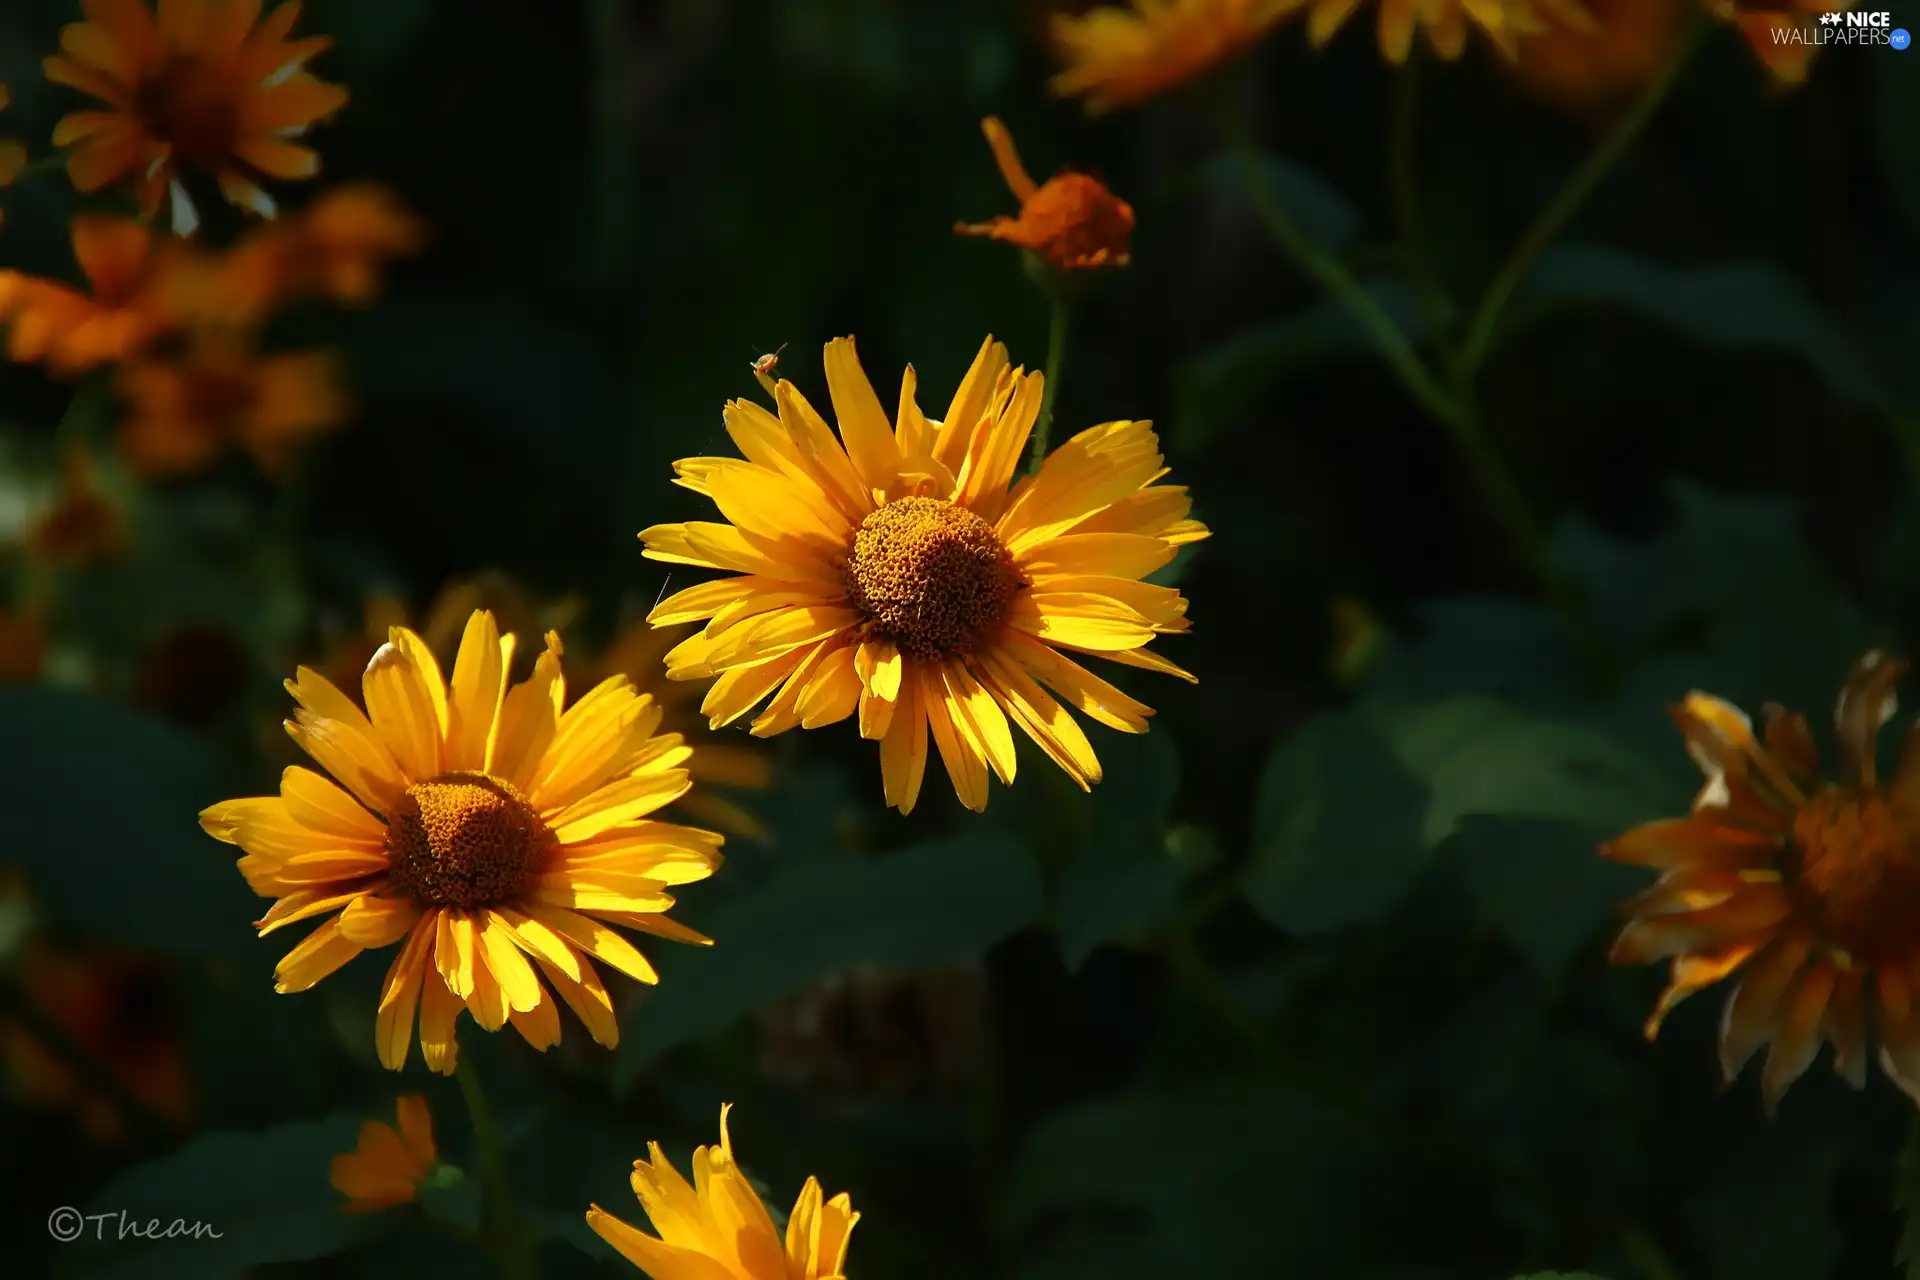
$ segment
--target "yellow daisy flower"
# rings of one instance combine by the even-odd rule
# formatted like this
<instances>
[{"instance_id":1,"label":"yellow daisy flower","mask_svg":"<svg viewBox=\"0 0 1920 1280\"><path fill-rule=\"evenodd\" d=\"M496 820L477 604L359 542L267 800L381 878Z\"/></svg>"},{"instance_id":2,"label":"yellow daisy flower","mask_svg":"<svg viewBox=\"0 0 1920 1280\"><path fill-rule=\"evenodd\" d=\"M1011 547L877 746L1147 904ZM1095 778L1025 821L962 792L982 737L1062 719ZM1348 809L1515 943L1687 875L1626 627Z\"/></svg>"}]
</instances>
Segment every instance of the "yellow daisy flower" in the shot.
<instances>
[{"instance_id":1,"label":"yellow daisy flower","mask_svg":"<svg viewBox=\"0 0 1920 1280\"><path fill-rule=\"evenodd\" d=\"M1052 38L1062 69L1049 83L1056 97L1083 96L1088 115L1099 115L1146 100L1194 80L1241 53L1264 36L1298 4L1299 0L1132 0L1128 5L1102 5L1080 15L1059 14L1053 18Z\"/></svg>"},{"instance_id":2,"label":"yellow daisy flower","mask_svg":"<svg viewBox=\"0 0 1920 1280\"><path fill-rule=\"evenodd\" d=\"M1769 1047L1761 1079L1769 1111L1829 1040L1835 1045L1835 1070L1857 1088L1866 1083L1868 1011L1878 1025L1879 1063L1892 1082L1920 1103L1920 861L1920 756L1911 739L1893 776L1880 777L1874 741L1895 710L1894 688L1908 663L1870 652L1855 665L1837 699L1834 723L1843 766L1838 782L1821 779L1818 752L1803 716L1769 705L1760 739L1746 716L1722 700L1695 691L1672 713L1707 780L1690 817L1653 822L1628 832L1602 850L1609 858L1659 869L1660 881L1626 905L1631 917L1612 949L1616 964L1672 961L1672 979L1645 1028L1651 1039L1669 1010L1693 992L1731 978L1737 983L1720 1026L1720 1060L1729 1083L1763 1044Z\"/></svg>"},{"instance_id":3,"label":"yellow daisy flower","mask_svg":"<svg viewBox=\"0 0 1920 1280\"><path fill-rule=\"evenodd\" d=\"M438 1162L430 1112L423 1096L415 1094L399 1097L396 1107L397 1126L370 1120L363 1123L355 1150L334 1156L330 1168L330 1184L349 1200L343 1208L352 1213L370 1212L414 1201L422 1184Z\"/></svg>"},{"instance_id":4,"label":"yellow daisy flower","mask_svg":"<svg viewBox=\"0 0 1920 1280\"><path fill-rule=\"evenodd\" d=\"M81 0L88 20L62 29L61 53L44 59L46 77L100 99L109 109L73 112L58 122L52 139L55 147L70 147L68 173L76 188L86 193L131 177L143 210L151 214L171 188L178 212L187 197L175 178L184 169L215 178L224 195L235 205L271 217L276 206L252 175L307 179L319 172L318 155L293 140L347 103L348 91L308 74L304 64L332 44L326 37L287 39L302 7L297 1L282 4L261 22L261 0L160 0L156 15L143 0ZM177 212L176 230L187 230Z\"/></svg>"},{"instance_id":5,"label":"yellow daisy flower","mask_svg":"<svg viewBox=\"0 0 1920 1280\"><path fill-rule=\"evenodd\" d=\"M255 892L278 901L257 924L263 935L295 921L326 916L276 967L277 991L307 990L365 949L402 944L387 974L376 1021L378 1057L396 1071L407 1059L417 1010L422 1053L430 1069L449 1074L456 1066L455 1019L463 1008L489 1032L511 1022L537 1050L559 1042L561 1027L549 983L603 1046L618 1043L612 1001L588 957L596 957L643 983L658 981L654 969L613 924L699 945L709 940L669 919L669 886L706 879L720 863L720 835L647 817L689 790L681 737L656 733L661 711L622 678L607 679L566 709L560 638L551 631L529 679L508 687L515 637L500 634L492 614L478 611L469 619L449 683L419 636L398 626L365 669L363 710L318 673L302 667L286 687L300 705L286 728L335 781L297 765L283 772L280 796L223 802L200 815L207 832L246 851L237 864Z\"/></svg>"},{"instance_id":6,"label":"yellow daisy flower","mask_svg":"<svg viewBox=\"0 0 1920 1280\"><path fill-rule=\"evenodd\" d=\"M635 1161L631 1185L659 1236L650 1236L593 1204L585 1214L591 1229L653 1280L842 1280L851 1231L859 1218L845 1192L827 1201L817 1179L809 1177L788 1219L784 1239L775 1229L767 1210L735 1159L728 1132L728 1105L722 1108L719 1147L700 1146L693 1156L694 1182L690 1186L667 1159L657 1143L650 1144L650 1160Z\"/></svg>"},{"instance_id":7,"label":"yellow daisy flower","mask_svg":"<svg viewBox=\"0 0 1920 1280\"><path fill-rule=\"evenodd\" d=\"M778 416L742 400L726 406L724 424L746 458L694 458L676 463L681 484L711 498L730 522L657 525L640 533L650 558L740 574L693 586L661 602L648 617L659 626L706 620L707 626L666 654L670 679L716 678L701 706L715 729L772 697L750 729L758 737L858 716L861 735L879 742L886 802L908 813L920 792L930 732L961 802L978 811L987 804L989 770L1007 784L1016 776L1009 717L1084 789L1102 774L1083 731L1054 697L1119 730L1144 733L1151 710L1068 657L1084 653L1193 680L1193 676L1146 647L1157 635L1187 631L1186 601L1177 590L1141 581L1208 530L1190 519L1185 488L1154 484L1167 471L1149 422L1115 421L1079 433L1047 458L1038 473L1013 483L1042 399L1043 377L1009 365L1005 347L988 338L940 422L929 420L918 407L912 367L903 378L896 424L891 425L847 338L827 343L824 362L840 438L789 381L777 385Z\"/></svg>"},{"instance_id":8,"label":"yellow daisy flower","mask_svg":"<svg viewBox=\"0 0 1920 1280\"><path fill-rule=\"evenodd\" d=\"M1469 23L1480 30L1509 60L1518 57L1521 38L1551 31L1557 25L1588 33L1598 29L1591 16L1574 0L1379 0L1378 41L1382 54L1393 64L1405 63L1416 29L1424 30L1433 49L1444 59L1457 59L1464 47ZM1324 46L1358 8L1362 0L1305 0L1309 40L1316 48Z\"/></svg>"}]
</instances>

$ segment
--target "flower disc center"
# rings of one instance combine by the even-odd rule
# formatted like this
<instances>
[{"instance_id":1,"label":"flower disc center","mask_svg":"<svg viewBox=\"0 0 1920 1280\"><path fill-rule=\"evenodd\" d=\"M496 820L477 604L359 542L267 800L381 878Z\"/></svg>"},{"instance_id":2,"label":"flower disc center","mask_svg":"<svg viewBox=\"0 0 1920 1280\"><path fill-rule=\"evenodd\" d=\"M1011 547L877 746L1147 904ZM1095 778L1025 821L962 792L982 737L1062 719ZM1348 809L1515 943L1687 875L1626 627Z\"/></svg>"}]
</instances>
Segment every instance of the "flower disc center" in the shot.
<instances>
[{"instance_id":1,"label":"flower disc center","mask_svg":"<svg viewBox=\"0 0 1920 1280\"><path fill-rule=\"evenodd\" d=\"M849 602L867 618L876 634L895 643L904 654L921 659L975 652L1004 618L1010 603L1022 584L1009 553L984 519L970 509L942 499L910 497L884 505L865 517L855 534L843 574Z\"/></svg>"},{"instance_id":2,"label":"flower disc center","mask_svg":"<svg viewBox=\"0 0 1920 1280\"><path fill-rule=\"evenodd\" d=\"M1794 842L1800 857L1794 887L1827 937L1837 945L1874 959L1920 941L1920 815L1881 790L1861 793L1833 788L1815 796L1795 815Z\"/></svg>"},{"instance_id":3,"label":"flower disc center","mask_svg":"<svg viewBox=\"0 0 1920 1280\"><path fill-rule=\"evenodd\" d=\"M230 75L224 69L195 56L177 55L166 59L155 76L136 91L132 110L153 136L170 144L180 162L203 171L216 172L232 163L239 140L240 108Z\"/></svg>"},{"instance_id":4,"label":"flower disc center","mask_svg":"<svg viewBox=\"0 0 1920 1280\"><path fill-rule=\"evenodd\" d=\"M410 895L423 906L442 906L466 909L497 904L520 896L554 844L552 834L532 807L511 784L483 773L451 772L409 788L391 816L387 841L393 890Z\"/></svg>"}]
</instances>

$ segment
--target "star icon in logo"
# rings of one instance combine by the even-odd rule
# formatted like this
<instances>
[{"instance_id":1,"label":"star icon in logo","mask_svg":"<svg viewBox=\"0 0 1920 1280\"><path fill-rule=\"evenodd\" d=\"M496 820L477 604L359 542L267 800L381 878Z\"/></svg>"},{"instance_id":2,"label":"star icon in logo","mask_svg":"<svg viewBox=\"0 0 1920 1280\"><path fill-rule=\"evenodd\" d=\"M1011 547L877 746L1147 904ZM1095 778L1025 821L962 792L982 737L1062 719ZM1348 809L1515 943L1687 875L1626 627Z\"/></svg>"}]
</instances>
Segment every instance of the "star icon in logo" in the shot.
<instances>
[{"instance_id":1,"label":"star icon in logo","mask_svg":"<svg viewBox=\"0 0 1920 1280\"><path fill-rule=\"evenodd\" d=\"M1833 25L1841 22L1841 14L1836 11L1830 11L1821 13L1819 20L1822 25Z\"/></svg>"}]
</instances>

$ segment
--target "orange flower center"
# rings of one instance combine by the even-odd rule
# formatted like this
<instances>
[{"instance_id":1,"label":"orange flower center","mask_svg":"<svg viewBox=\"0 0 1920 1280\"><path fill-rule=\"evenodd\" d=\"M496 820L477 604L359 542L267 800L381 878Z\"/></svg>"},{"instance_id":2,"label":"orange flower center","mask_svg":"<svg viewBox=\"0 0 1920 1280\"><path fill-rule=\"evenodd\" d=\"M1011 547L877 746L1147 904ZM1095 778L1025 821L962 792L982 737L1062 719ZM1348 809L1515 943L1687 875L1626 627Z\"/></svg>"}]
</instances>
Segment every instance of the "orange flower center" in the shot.
<instances>
[{"instance_id":1,"label":"orange flower center","mask_svg":"<svg viewBox=\"0 0 1920 1280\"><path fill-rule=\"evenodd\" d=\"M192 55L169 56L152 78L137 88L132 109L151 136L170 145L177 162L208 172L218 172L232 162L240 137L240 98L224 69Z\"/></svg>"},{"instance_id":2,"label":"orange flower center","mask_svg":"<svg viewBox=\"0 0 1920 1280\"><path fill-rule=\"evenodd\" d=\"M1090 175L1067 171L1050 178L1024 204L1020 212L1016 241L1042 254L1057 267L1069 268L1120 263L1128 257L1134 218L1132 208Z\"/></svg>"},{"instance_id":3,"label":"orange flower center","mask_svg":"<svg viewBox=\"0 0 1920 1280\"><path fill-rule=\"evenodd\" d=\"M451 772L409 788L391 816L387 840L392 889L411 896L423 907L440 906L466 909L499 904L519 897L554 845L553 835L529 803L511 784L483 773Z\"/></svg>"},{"instance_id":4,"label":"orange flower center","mask_svg":"<svg viewBox=\"0 0 1920 1280\"><path fill-rule=\"evenodd\" d=\"M969 509L941 499L910 497L884 505L867 516L855 533L843 575L849 602L866 617L873 633L896 644L903 653L920 659L965 654L977 650L1004 618L1009 605L1022 584L1009 553L986 521Z\"/></svg>"},{"instance_id":5,"label":"orange flower center","mask_svg":"<svg viewBox=\"0 0 1920 1280\"><path fill-rule=\"evenodd\" d=\"M1835 788L1814 795L1794 818L1794 843L1800 862L1792 884L1802 905L1822 935L1846 950L1873 959L1920 943L1920 816L1889 794L1877 789L1863 794Z\"/></svg>"}]
</instances>

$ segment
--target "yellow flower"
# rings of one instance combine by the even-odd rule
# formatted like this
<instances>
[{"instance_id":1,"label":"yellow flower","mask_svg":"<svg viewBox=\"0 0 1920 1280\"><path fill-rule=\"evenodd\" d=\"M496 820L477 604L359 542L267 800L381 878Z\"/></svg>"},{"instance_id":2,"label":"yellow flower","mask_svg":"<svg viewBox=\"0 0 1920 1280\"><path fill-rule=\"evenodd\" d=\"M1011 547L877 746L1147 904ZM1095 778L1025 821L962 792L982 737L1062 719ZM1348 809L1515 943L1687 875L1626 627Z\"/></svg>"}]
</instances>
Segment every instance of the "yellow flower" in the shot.
<instances>
[{"instance_id":1,"label":"yellow flower","mask_svg":"<svg viewBox=\"0 0 1920 1280\"><path fill-rule=\"evenodd\" d=\"M997 117L986 117L981 125L1006 184L1022 205L1017 217L998 217L984 224L956 224L958 234L996 238L1032 251L1060 270L1126 266L1130 260L1130 238L1134 223L1133 209L1093 176L1064 170L1042 184L1036 184L1026 171L1007 129Z\"/></svg>"},{"instance_id":2,"label":"yellow flower","mask_svg":"<svg viewBox=\"0 0 1920 1280\"><path fill-rule=\"evenodd\" d=\"M192 210L177 176L182 169L213 177L232 204L272 217L275 204L251 175L303 180L318 173L318 154L292 140L346 103L347 90L321 81L303 69L307 61L331 45L326 37L287 40L301 9L298 2L282 4L260 22L261 0L160 0L156 17L143 0L82 0L88 21L67 25L61 34L62 53L43 60L46 77L100 99L108 109L73 112L59 122L52 137L55 147L71 147L67 171L76 188L87 193L131 177L142 209L152 214L171 187L175 203L175 230L190 230Z\"/></svg>"},{"instance_id":3,"label":"yellow flower","mask_svg":"<svg viewBox=\"0 0 1920 1280\"><path fill-rule=\"evenodd\" d=\"M652 966L613 924L702 945L709 940L669 919L670 886L706 879L720 863L720 835L647 817L689 790L680 736L656 734L661 712L624 679L605 680L566 710L559 635L550 632L530 678L509 688L515 637L501 635L491 614L477 611L468 621L449 684L419 635L397 626L367 667L362 683L366 712L316 672L302 667L286 687L300 705L287 730L338 782L296 765L283 772L280 796L227 801L200 815L207 832L245 850L237 865L257 894L278 900L258 924L262 935L297 920L326 917L275 969L279 992L307 990L365 949L402 944L387 974L376 1021L378 1057L393 1070L406 1062L417 1009L422 1053L431 1069L449 1074L456 1064L455 1019L464 1007L486 1031L512 1023L537 1050L559 1042L561 1027L550 983L602 1046L618 1043L612 1001L588 957L598 958L644 983L658 981Z\"/></svg>"},{"instance_id":4,"label":"yellow flower","mask_svg":"<svg viewBox=\"0 0 1920 1280\"><path fill-rule=\"evenodd\" d=\"M334 1156L330 1168L330 1184L348 1199L345 1210L354 1213L376 1211L416 1200L421 1184L435 1167L438 1157L433 1135L431 1115L423 1096L415 1094L399 1097L396 1107L397 1127L370 1120L363 1123L355 1150Z\"/></svg>"},{"instance_id":5,"label":"yellow flower","mask_svg":"<svg viewBox=\"0 0 1920 1280\"><path fill-rule=\"evenodd\" d=\"M1379 0L1378 41L1383 55L1396 65L1404 62L1410 53L1416 28L1424 29L1434 50L1444 59L1456 59L1464 48L1469 21L1476 27L1510 60L1518 56L1521 38L1550 31L1556 24L1587 32L1595 30L1594 20L1576 0ZM1359 6L1361 0L1305 0L1309 40L1316 48L1325 45Z\"/></svg>"},{"instance_id":6,"label":"yellow flower","mask_svg":"<svg viewBox=\"0 0 1920 1280\"><path fill-rule=\"evenodd\" d=\"M1636 97L1656 79L1677 54L1682 39L1686 7L1682 0L1592 0L1593 29L1559 25L1521 39L1520 56L1510 64L1511 74L1529 94L1575 112L1606 111Z\"/></svg>"},{"instance_id":7,"label":"yellow flower","mask_svg":"<svg viewBox=\"0 0 1920 1280\"><path fill-rule=\"evenodd\" d=\"M590 1227L622 1255L655 1280L842 1280L850 1234L859 1218L845 1192L827 1201L816 1178L809 1177L789 1217L783 1242L761 1200L735 1160L728 1133L728 1106L722 1108L719 1147L700 1146L693 1156L694 1182L691 1186L669 1162L657 1143L650 1144L650 1160L636 1161L631 1183L658 1236L650 1236L593 1204L585 1214Z\"/></svg>"},{"instance_id":8,"label":"yellow flower","mask_svg":"<svg viewBox=\"0 0 1920 1280\"><path fill-rule=\"evenodd\" d=\"M0 188L11 186L27 163L27 152L24 144L12 139L0 139ZM0 110L4 110L10 103L10 89L4 84L0 84ZM4 215L4 209L0 209L0 220Z\"/></svg>"},{"instance_id":9,"label":"yellow flower","mask_svg":"<svg viewBox=\"0 0 1920 1280\"><path fill-rule=\"evenodd\" d=\"M1151 710L1078 664L1069 651L1194 679L1146 646L1156 635L1185 631L1187 603L1177 590L1141 581L1207 530L1189 519L1185 488L1153 484L1166 472L1149 422L1115 421L1081 432L1048 457L1037 475L1013 483L1042 399L1043 377L1010 367L1005 347L988 338L939 423L920 412L912 367L903 376L897 424L890 424L848 338L827 344L824 364L841 438L788 381L777 384L778 417L742 400L726 406L724 424L746 458L694 458L676 463L681 484L711 498L730 522L657 525L641 532L650 558L739 574L688 588L658 604L648 618L662 627L707 619L706 628L667 653L670 679L716 678L701 707L716 729L772 697L751 728L756 737L831 724L857 713L861 735L879 742L886 801L908 813L920 792L930 731L960 800L977 811L987 804L989 769L1007 784L1016 774L1009 716L1084 789L1100 778L1100 766L1080 727L1052 696L1121 731L1144 733Z\"/></svg>"},{"instance_id":10,"label":"yellow flower","mask_svg":"<svg viewBox=\"0 0 1920 1280\"><path fill-rule=\"evenodd\" d=\"M277 470L294 444L342 424L350 414L336 359L324 353L255 353L248 337L235 333L201 332L170 358L139 359L119 370L116 385L129 410L120 437L122 452L134 469L151 476L175 475L207 467L229 446L243 446L266 471Z\"/></svg>"},{"instance_id":11,"label":"yellow flower","mask_svg":"<svg viewBox=\"0 0 1920 1280\"><path fill-rule=\"evenodd\" d=\"M1839 781L1821 779L1818 753L1804 717L1769 705L1762 738L1756 739L1747 716L1719 699L1695 691L1673 714L1707 780L1690 817L1653 822L1631 830L1602 850L1609 858L1659 869L1658 883L1627 905L1632 916L1612 948L1616 964L1672 960L1672 979L1646 1027L1651 1039L1670 1008L1693 992L1730 978L1738 980L1720 1027L1720 1060L1729 1083L1762 1045L1769 1045L1761 1083L1769 1110L1812 1062L1825 1040L1835 1044L1835 1069L1856 1088L1865 1083L1869 1007L1878 1026L1879 1064L1897 1086L1920 1102L1920 837L1920 755L1909 747L1893 777L1878 776L1874 741L1896 708L1893 690L1908 664L1871 652L1854 665L1835 705L1835 729L1843 766Z\"/></svg>"},{"instance_id":12,"label":"yellow flower","mask_svg":"<svg viewBox=\"0 0 1920 1280\"><path fill-rule=\"evenodd\" d=\"M1202 76L1257 42L1297 5L1300 0L1132 0L1127 6L1102 5L1080 15L1058 15L1053 19L1052 39L1063 68L1049 83L1055 96L1083 96L1088 114L1099 115L1146 100Z\"/></svg>"},{"instance_id":13,"label":"yellow flower","mask_svg":"<svg viewBox=\"0 0 1920 1280\"><path fill-rule=\"evenodd\" d=\"M20 363L43 362L54 375L67 376L130 357L170 324L158 285L180 253L174 246L158 244L147 226L137 220L97 214L81 214L72 219L71 233L74 256L92 287L90 296L57 281L0 269L0 319L10 323L9 358Z\"/></svg>"}]
</instances>

